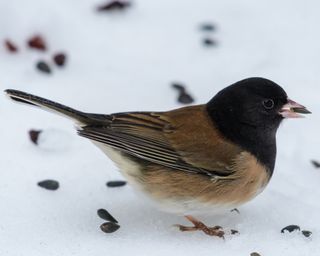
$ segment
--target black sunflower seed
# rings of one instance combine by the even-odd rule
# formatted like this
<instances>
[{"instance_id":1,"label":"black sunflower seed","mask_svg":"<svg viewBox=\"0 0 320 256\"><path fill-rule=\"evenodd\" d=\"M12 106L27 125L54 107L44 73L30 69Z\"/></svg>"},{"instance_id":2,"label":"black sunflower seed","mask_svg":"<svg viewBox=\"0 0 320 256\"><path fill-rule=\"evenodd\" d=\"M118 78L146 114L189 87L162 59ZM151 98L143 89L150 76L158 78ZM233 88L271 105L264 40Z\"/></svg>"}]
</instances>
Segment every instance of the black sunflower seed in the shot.
<instances>
[{"instance_id":1,"label":"black sunflower seed","mask_svg":"<svg viewBox=\"0 0 320 256\"><path fill-rule=\"evenodd\" d=\"M107 223L103 223L100 227L101 230L106 233L112 233L118 230L121 227L117 224L112 222L105 222Z\"/></svg>"},{"instance_id":2,"label":"black sunflower seed","mask_svg":"<svg viewBox=\"0 0 320 256\"><path fill-rule=\"evenodd\" d=\"M240 234L240 232L236 230L231 229L231 234L233 235Z\"/></svg>"},{"instance_id":3,"label":"black sunflower seed","mask_svg":"<svg viewBox=\"0 0 320 256\"><path fill-rule=\"evenodd\" d=\"M217 43L214 39L210 38L204 38L203 40L203 44L206 46L216 46L217 44Z\"/></svg>"},{"instance_id":4,"label":"black sunflower seed","mask_svg":"<svg viewBox=\"0 0 320 256\"><path fill-rule=\"evenodd\" d=\"M194 100L192 96L187 92L185 86L181 84L177 83L172 83L172 87L178 91L179 93L178 98L178 102L185 104L189 104L194 102Z\"/></svg>"},{"instance_id":5,"label":"black sunflower seed","mask_svg":"<svg viewBox=\"0 0 320 256\"><path fill-rule=\"evenodd\" d=\"M203 31L212 31L216 30L216 26L214 24L210 23L203 23L202 25L201 23L200 29Z\"/></svg>"},{"instance_id":6,"label":"black sunflower seed","mask_svg":"<svg viewBox=\"0 0 320 256\"><path fill-rule=\"evenodd\" d=\"M255 252L254 252L249 255L251 256L261 256L259 253Z\"/></svg>"},{"instance_id":7,"label":"black sunflower seed","mask_svg":"<svg viewBox=\"0 0 320 256\"><path fill-rule=\"evenodd\" d=\"M304 230L300 232L306 237L310 237L312 234L312 232L310 231Z\"/></svg>"},{"instance_id":8,"label":"black sunflower seed","mask_svg":"<svg viewBox=\"0 0 320 256\"><path fill-rule=\"evenodd\" d=\"M48 190L57 190L59 187L59 182L58 182L54 180L43 180L45 181L38 182L38 186L39 186Z\"/></svg>"},{"instance_id":9,"label":"black sunflower seed","mask_svg":"<svg viewBox=\"0 0 320 256\"><path fill-rule=\"evenodd\" d=\"M186 92L184 91L186 90L184 85L177 83L172 83L172 87L182 92Z\"/></svg>"},{"instance_id":10,"label":"black sunflower seed","mask_svg":"<svg viewBox=\"0 0 320 256\"><path fill-rule=\"evenodd\" d=\"M316 168L320 168L320 162L319 162L315 160L311 160L311 162L314 166Z\"/></svg>"},{"instance_id":11,"label":"black sunflower seed","mask_svg":"<svg viewBox=\"0 0 320 256\"><path fill-rule=\"evenodd\" d=\"M231 210L231 212L235 212L239 214L240 214L240 211L236 208L235 208Z\"/></svg>"},{"instance_id":12,"label":"black sunflower seed","mask_svg":"<svg viewBox=\"0 0 320 256\"><path fill-rule=\"evenodd\" d=\"M39 61L38 63L37 61L36 67L38 70L44 73L50 74L51 73L51 69L49 65L45 62L43 61Z\"/></svg>"},{"instance_id":13,"label":"black sunflower seed","mask_svg":"<svg viewBox=\"0 0 320 256\"><path fill-rule=\"evenodd\" d=\"M42 131L43 130L33 130L33 129L29 131L29 137L32 142L36 145L38 144L38 140L39 136Z\"/></svg>"},{"instance_id":14,"label":"black sunflower seed","mask_svg":"<svg viewBox=\"0 0 320 256\"><path fill-rule=\"evenodd\" d=\"M182 93L181 92L178 98L178 100L180 103L187 104L193 103L194 99L193 100L192 96L185 92Z\"/></svg>"},{"instance_id":15,"label":"black sunflower seed","mask_svg":"<svg viewBox=\"0 0 320 256\"><path fill-rule=\"evenodd\" d=\"M120 187L125 185L128 183L125 181L110 181L106 183L106 186L111 187Z\"/></svg>"},{"instance_id":16,"label":"black sunflower seed","mask_svg":"<svg viewBox=\"0 0 320 256\"><path fill-rule=\"evenodd\" d=\"M286 231L290 232L290 233L297 230L300 231L300 227L296 225L291 225L284 227L281 231L281 233L284 233Z\"/></svg>"},{"instance_id":17,"label":"black sunflower seed","mask_svg":"<svg viewBox=\"0 0 320 256\"><path fill-rule=\"evenodd\" d=\"M102 5L97 8L98 11L108 11L119 10L123 10L127 8L131 5L131 3L127 1L112 1L107 3L103 5Z\"/></svg>"},{"instance_id":18,"label":"black sunflower seed","mask_svg":"<svg viewBox=\"0 0 320 256\"><path fill-rule=\"evenodd\" d=\"M100 218L105 220L108 221L115 223L119 223L118 222L107 210L103 209L99 209L97 212L97 213Z\"/></svg>"}]
</instances>

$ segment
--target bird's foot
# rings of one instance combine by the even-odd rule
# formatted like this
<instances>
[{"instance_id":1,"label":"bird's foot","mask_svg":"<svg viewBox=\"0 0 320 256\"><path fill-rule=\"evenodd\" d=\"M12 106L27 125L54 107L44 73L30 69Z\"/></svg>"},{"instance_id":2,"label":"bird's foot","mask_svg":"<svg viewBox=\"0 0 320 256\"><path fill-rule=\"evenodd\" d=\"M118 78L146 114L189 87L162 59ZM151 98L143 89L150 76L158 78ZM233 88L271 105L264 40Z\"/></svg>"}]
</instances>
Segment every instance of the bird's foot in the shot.
<instances>
[{"instance_id":1,"label":"bird's foot","mask_svg":"<svg viewBox=\"0 0 320 256\"><path fill-rule=\"evenodd\" d=\"M225 232L221 226L208 227L203 223L193 217L193 216L187 215L184 217L186 218L195 225L193 227L189 227L181 225L174 225L178 227L180 231L198 231L198 230L202 231L206 234L210 236L216 236L224 239Z\"/></svg>"}]
</instances>

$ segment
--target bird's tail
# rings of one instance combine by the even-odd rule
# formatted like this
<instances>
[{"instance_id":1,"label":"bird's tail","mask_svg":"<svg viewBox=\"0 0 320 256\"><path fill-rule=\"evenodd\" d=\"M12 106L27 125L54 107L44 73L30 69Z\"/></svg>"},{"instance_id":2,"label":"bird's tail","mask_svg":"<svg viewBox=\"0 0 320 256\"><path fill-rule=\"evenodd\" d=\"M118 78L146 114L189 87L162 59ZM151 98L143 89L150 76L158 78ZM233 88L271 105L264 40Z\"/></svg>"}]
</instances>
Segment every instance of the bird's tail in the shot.
<instances>
[{"instance_id":1,"label":"bird's tail","mask_svg":"<svg viewBox=\"0 0 320 256\"><path fill-rule=\"evenodd\" d=\"M15 101L35 106L46 110L52 112L56 113L71 119L76 122L80 125L85 125L94 123L99 122L99 123L107 121L109 116L105 115L101 115L85 113L74 109L64 105L31 94L16 90L9 89L5 91L6 95Z\"/></svg>"}]
</instances>

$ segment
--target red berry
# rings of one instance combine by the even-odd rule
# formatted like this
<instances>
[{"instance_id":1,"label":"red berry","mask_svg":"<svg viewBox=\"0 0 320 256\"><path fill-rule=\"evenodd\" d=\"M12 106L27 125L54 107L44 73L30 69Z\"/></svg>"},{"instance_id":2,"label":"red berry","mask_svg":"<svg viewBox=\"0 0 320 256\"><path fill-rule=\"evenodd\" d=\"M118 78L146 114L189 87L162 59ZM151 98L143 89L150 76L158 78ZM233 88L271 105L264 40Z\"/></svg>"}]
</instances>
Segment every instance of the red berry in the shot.
<instances>
[{"instance_id":1,"label":"red berry","mask_svg":"<svg viewBox=\"0 0 320 256\"><path fill-rule=\"evenodd\" d=\"M6 48L9 52L14 53L18 51L18 49L16 45L11 41L7 39L4 41L4 43Z\"/></svg>"},{"instance_id":2,"label":"red berry","mask_svg":"<svg viewBox=\"0 0 320 256\"><path fill-rule=\"evenodd\" d=\"M66 61L66 55L63 53L58 53L53 56L53 61L54 61L56 65L60 66L64 66Z\"/></svg>"},{"instance_id":3,"label":"red berry","mask_svg":"<svg viewBox=\"0 0 320 256\"><path fill-rule=\"evenodd\" d=\"M32 48L43 51L46 51L47 49L46 44L43 38L39 35L37 35L33 36L33 37L29 39L28 44L29 47Z\"/></svg>"}]
</instances>

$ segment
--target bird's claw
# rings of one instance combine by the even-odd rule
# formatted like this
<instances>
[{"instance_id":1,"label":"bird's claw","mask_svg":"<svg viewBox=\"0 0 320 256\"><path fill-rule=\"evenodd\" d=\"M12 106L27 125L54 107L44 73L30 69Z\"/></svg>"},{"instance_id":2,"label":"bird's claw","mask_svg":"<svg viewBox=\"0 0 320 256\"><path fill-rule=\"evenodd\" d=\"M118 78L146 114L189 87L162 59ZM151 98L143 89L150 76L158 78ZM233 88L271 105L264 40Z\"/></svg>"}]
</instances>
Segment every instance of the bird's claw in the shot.
<instances>
[{"instance_id":1,"label":"bird's claw","mask_svg":"<svg viewBox=\"0 0 320 256\"><path fill-rule=\"evenodd\" d=\"M185 216L188 220L194 224L194 226L193 227L180 225L174 225L179 228L180 231L198 231L198 230L202 231L206 234L210 236L216 236L224 239L225 232L221 226L208 227L203 223L199 221L193 217L189 215ZM233 232L232 233L233 235Z\"/></svg>"}]
</instances>

